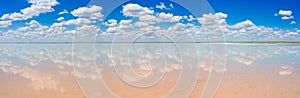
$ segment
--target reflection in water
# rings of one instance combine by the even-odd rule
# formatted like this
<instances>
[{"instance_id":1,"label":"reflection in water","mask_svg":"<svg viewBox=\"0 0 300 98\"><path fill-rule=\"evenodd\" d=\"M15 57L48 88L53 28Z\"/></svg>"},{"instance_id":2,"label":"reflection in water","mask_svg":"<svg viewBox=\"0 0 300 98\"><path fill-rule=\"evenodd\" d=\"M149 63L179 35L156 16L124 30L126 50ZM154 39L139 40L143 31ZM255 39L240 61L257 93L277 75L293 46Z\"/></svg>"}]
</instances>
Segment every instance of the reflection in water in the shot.
<instances>
[{"instance_id":1,"label":"reflection in water","mask_svg":"<svg viewBox=\"0 0 300 98\"><path fill-rule=\"evenodd\" d=\"M29 45L17 44L15 45L1 45L0 54L0 64L1 92L0 97L7 98L31 98L35 97L50 98L64 98L68 97L77 98L83 97L79 88L73 75L71 53L69 45Z\"/></svg>"},{"instance_id":2,"label":"reflection in water","mask_svg":"<svg viewBox=\"0 0 300 98\"><path fill-rule=\"evenodd\" d=\"M279 71L279 75L291 75L292 73L293 68L290 66L281 66L281 70Z\"/></svg>"},{"instance_id":3,"label":"reflection in water","mask_svg":"<svg viewBox=\"0 0 300 98\"><path fill-rule=\"evenodd\" d=\"M49 76L51 75L45 74L37 70L31 69L33 68L18 66L11 66L9 67L2 67L3 72L8 73L12 73L17 75L21 75L20 76L25 78L31 80L31 83L30 83L36 90L45 89L57 89L57 82L51 79L54 77Z\"/></svg>"},{"instance_id":4,"label":"reflection in water","mask_svg":"<svg viewBox=\"0 0 300 98\"><path fill-rule=\"evenodd\" d=\"M213 53L209 44L187 44L157 43L148 44L144 43L129 44L96 44L82 44L74 45L74 53L72 53L72 45L68 44L48 45L28 45L22 44L8 45L2 44L0 50L0 76L1 80L0 97L9 98L30 98L34 97L53 98L81 98L86 95L95 96L104 96L113 98L117 97L132 98L153 98L170 96L175 93L182 95L187 94L192 98L199 98L203 92L210 71L225 72L225 76L219 89L215 96L217 98L287 98L295 98L300 97L299 78L300 50L300 46L296 45L250 45L228 44L226 49L227 63L225 70L217 67L212 68L212 64L217 62L211 62L219 55Z\"/></svg>"}]
</instances>

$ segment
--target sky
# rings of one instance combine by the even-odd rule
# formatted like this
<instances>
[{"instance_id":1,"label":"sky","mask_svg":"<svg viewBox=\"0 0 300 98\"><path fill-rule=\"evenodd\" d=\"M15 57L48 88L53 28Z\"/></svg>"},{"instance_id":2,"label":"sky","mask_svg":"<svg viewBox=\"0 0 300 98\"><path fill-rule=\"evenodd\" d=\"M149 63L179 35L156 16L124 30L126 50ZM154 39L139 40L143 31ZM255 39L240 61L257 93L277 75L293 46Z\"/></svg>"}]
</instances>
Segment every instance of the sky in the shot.
<instances>
[{"instance_id":1,"label":"sky","mask_svg":"<svg viewBox=\"0 0 300 98\"><path fill-rule=\"evenodd\" d=\"M245 0L241 1L233 0L209 0L207 1L215 13L206 13L199 16L195 15L196 10L191 11L190 8L207 7L207 5L188 1L183 3L177 0L173 2L166 0L156 0L145 2L142 0L133 0L128 2L125 0L114 0L111 2L100 2L92 4L90 0L5 0L0 2L0 42L28 41L71 41L75 34L86 37L88 39L100 36L102 39L111 40L112 36L119 35L131 35L121 37L127 39L141 32L146 32L145 36L150 35L154 38L160 35L165 35L170 36L175 39L185 39L190 35L194 37L199 35L201 39L207 33L209 37L205 39L218 40L216 36L224 38L228 41L300 41L300 22L300 17L300 9L300 0ZM171 33L162 33L164 32L173 32ZM225 34L220 36L221 32ZM214 28L216 25L218 29Z\"/></svg>"},{"instance_id":2,"label":"sky","mask_svg":"<svg viewBox=\"0 0 300 98\"><path fill-rule=\"evenodd\" d=\"M289 28L296 28L300 26L299 24L293 25L288 25L292 22L290 21L296 21L294 22L300 21L300 18L296 17L300 15L300 5L299 7L300 1L298 0L245 0L241 1L233 0L208 0L213 7L216 12L223 12L229 14L227 20L229 24L233 24L247 19L252 20L255 24L260 25L272 27ZM292 16L294 16L294 18L292 19L282 20L280 16L274 17L274 14L278 14L280 10L287 10L292 11Z\"/></svg>"}]
</instances>

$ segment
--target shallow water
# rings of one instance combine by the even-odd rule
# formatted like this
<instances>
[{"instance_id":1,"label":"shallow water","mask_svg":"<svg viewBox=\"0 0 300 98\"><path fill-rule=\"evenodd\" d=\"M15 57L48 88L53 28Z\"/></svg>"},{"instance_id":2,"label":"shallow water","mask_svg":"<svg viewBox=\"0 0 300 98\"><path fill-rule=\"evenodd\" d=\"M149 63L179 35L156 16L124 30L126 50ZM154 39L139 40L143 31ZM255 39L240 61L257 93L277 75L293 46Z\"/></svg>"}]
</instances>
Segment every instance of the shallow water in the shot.
<instances>
[{"instance_id":1,"label":"shallow water","mask_svg":"<svg viewBox=\"0 0 300 98\"><path fill-rule=\"evenodd\" d=\"M91 44L86 43L82 44L0 44L0 80L0 98L83 98L86 96L89 98L157 98L163 97L170 98L182 98L187 97L194 98L198 98L202 96L213 96L216 98L296 98L300 97L300 68L300 45L286 44L235 44L173 43L117 43L111 44L105 43Z\"/></svg>"}]
</instances>

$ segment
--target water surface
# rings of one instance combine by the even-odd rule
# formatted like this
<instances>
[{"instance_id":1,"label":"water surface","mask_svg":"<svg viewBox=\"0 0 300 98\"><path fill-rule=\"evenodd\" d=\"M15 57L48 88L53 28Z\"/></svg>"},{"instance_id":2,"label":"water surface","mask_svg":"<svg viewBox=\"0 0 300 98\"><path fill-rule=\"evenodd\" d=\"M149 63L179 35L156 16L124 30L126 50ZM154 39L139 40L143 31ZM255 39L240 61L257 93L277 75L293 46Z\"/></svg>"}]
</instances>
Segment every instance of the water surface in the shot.
<instances>
[{"instance_id":1,"label":"water surface","mask_svg":"<svg viewBox=\"0 0 300 98\"><path fill-rule=\"evenodd\" d=\"M18 44L0 44L0 55L0 97L8 98L83 98L86 96L91 98L95 97L118 98L147 98L174 97L181 98L185 97L196 98L202 97L208 87L212 87L219 90L215 93L215 98L296 98L300 97L300 68L300 45L294 44L222 44L225 48L219 47L215 45L204 43L116 43L112 44L108 43L100 43L94 44L84 43L72 45L68 43L62 44L28 44L20 43ZM214 72L225 73L219 85L215 86L208 86L207 82L211 77L210 73ZM225 60L226 66L213 66L216 65L222 65Z\"/></svg>"}]
</instances>

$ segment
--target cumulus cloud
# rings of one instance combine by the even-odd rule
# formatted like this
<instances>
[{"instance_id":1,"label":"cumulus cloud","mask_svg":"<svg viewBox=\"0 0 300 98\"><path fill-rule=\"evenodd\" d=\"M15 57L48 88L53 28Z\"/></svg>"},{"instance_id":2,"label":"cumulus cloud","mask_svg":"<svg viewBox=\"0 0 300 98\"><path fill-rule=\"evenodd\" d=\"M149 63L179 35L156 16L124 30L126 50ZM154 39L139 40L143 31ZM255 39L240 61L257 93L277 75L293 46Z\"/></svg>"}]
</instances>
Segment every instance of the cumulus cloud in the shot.
<instances>
[{"instance_id":1,"label":"cumulus cloud","mask_svg":"<svg viewBox=\"0 0 300 98\"><path fill-rule=\"evenodd\" d=\"M211 14L213 13L205 14L201 17L198 18L198 20L201 24L205 25L218 24L222 24L226 23L226 20L224 19L226 19L228 15L224 13L220 12L219 13Z\"/></svg>"},{"instance_id":2,"label":"cumulus cloud","mask_svg":"<svg viewBox=\"0 0 300 98\"><path fill-rule=\"evenodd\" d=\"M48 28L48 26L44 26L39 23L39 22L35 20L31 20L29 23L25 23L26 26L22 27L17 29L16 31L24 32L32 30L32 32L36 32L44 30Z\"/></svg>"},{"instance_id":3,"label":"cumulus cloud","mask_svg":"<svg viewBox=\"0 0 300 98\"><path fill-rule=\"evenodd\" d=\"M71 41L72 39L73 34L75 34L77 29L82 27L83 26L89 25L94 26L95 21L90 20L92 19L84 18L75 18L77 19L73 19L64 21L59 21L58 23L54 23L50 26L41 25L40 23L35 20L33 20L27 23L25 23L25 26L21 27L18 28L14 30L10 30L3 32L0 36L0 40L17 41Z\"/></svg>"},{"instance_id":4,"label":"cumulus cloud","mask_svg":"<svg viewBox=\"0 0 300 98\"><path fill-rule=\"evenodd\" d=\"M209 34L209 38L223 39L225 36L228 41L267 41L294 40L298 40L295 33L289 33L289 30L278 29L262 26L257 26L254 22L250 20L246 20L232 25L227 24L226 19L228 15L222 12L205 14L201 17L196 18L192 16L174 16L174 14L161 12L155 15L151 14L142 14L136 15L137 21L132 21L129 23L122 26L133 29L131 25L138 26L134 28L134 32L129 32L125 30L115 21L111 20L105 23L109 27L103 35L106 35L110 33L118 34L122 34L126 39L125 35L127 35L144 32L155 32L151 35L158 35L163 32L163 34L174 37L179 38L184 38L190 35L195 35L199 36ZM197 26L193 24L189 23L181 23L181 21L179 20L192 21L197 19L199 23L200 22L202 26ZM162 22L166 22L170 25L166 28L161 27L156 25ZM175 22L173 23L168 23L169 22Z\"/></svg>"},{"instance_id":5,"label":"cumulus cloud","mask_svg":"<svg viewBox=\"0 0 300 98\"><path fill-rule=\"evenodd\" d=\"M170 10L170 8L167 8L164 3L160 3L160 5L156 5L156 8L161 9L161 10L164 9Z\"/></svg>"},{"instance_id":6,"label":"cumulus cloud","mask_svg":"<svg viewBox=\"0 0 300 98\"><path fill-rule=\"evenodd\" d=\"M111 19L109 20L107 21L109 22L105 22L104 25L107 26L112 27L117 25L117 20Z\"/></svg>"},{"instance_id":7,"label":"cumulus cloud","mask_svg":"<svg viewBox=\"0 0 300 98\"><path fill-rule=\"evenodd\" d=\"M0 20L0 28L4 28L9 26L12 25L12 21L11 20L7 20L3 21Z\"/></svg>"},{"instance_id":8,"label":"cumulus cloud","mask_svg":"<svg viewBox=\"0 0 300 98\"><path fill-rule=\"evenodd\" d=\"M155 16L151 15L145 15L140 17L139 16L139 20L145 22L156 22L156 18L157 19Z\"/></svg>"},{"instance_id":9,"label":"cumulus cloud","mask_svg":"<svg viewBox=\"0 0 300 98\"><path fill-rule=\"evenodd\" d=\"M292 11L288 10L280 10L279 13L280 15L285 16L291 16L292 15Z\"/></svg>"},{"instance_id":10,"label":"cumulus cloud","mask_svg":"<svg viewBox=\"0 0 300 98\"><path fill-rule=\"evenodd\" d=\"M98 20L102 20L103 18L103 16L101 12L102 11L102 7L94 5L93 6L87 7L81 7L72 11L71 14L78 17L82 17L80 18L85 17L85 18L87 17L91 19Z\"/></svg>"},{"instance_id":11,"label":"cumulus cloud","mask_svg":"<svg viewBox=\"0 0 300 98\"><path fill-rule=\"evenodd\" d=\"M162 12L163 13L159 13L158 18L158 22L179 22L180 20L181 18L182 20L182 16L174 16L174 15L170 13L166 13Z\"/></svg>"},{"instance_id":12,"label":"cumulus cloud","mask_svg":"<svg viewBox=\"0 0 300 98\"><path fill-rule=\"evenodd\" d=\"M178 23L168 28L169 31L185 31L183 30L187 28L184 28L187 26L182 23Z\"/></svg>"},{"instance_id":13,"label":"cumulus cloud","mask_svg":"<svg viewBox=\"0 0 300 98\"><path fill-rule=\"evenodd\" d=\"M296 32L290 32L286 33L288 36L293 36L300 35Z\"/></svg>"},{"instance_id":14,"label":"cumulus cloud","mask_svg":"<svg viewBox=\"0 0 300 98\"><path fill-rule=\"evenodd\" d=\"M190 22L196 20L198 20L192 15L188 15L190 16L183 16L183 18L188 20Z\"/></svg>"},{"instance_id":15,"label":"cumulus cloud","mask_svg":"<svg viewBox=\"0 0 300 98\"><path fill-rule=\"evenodd\" d=\"M157 17L152 15L146 15L139 17L139 21L134 24L139 27L148 26L151 24L153 24L157 23Z\"/></svg>"},{"instance_id":16,"label":"cumulus cloud","mask_svg":"<svg viewBox=\"0 0 300 98\"><path fill-rule=\"evenodd\" d=\"M119 24L119 28L121 29L125 29L130 28L132 27L131 22L132 24L132 20L121 20Z\"/></svg>"},{"instance_id":17,"label":"cumulus cloud","mask_svg":"<svg viewBox=\"0 0 300 98\"><path fill-rule=\"evenodd\" d=\"M64 14L68 14L68 11L65 9L57 14L61 15Z\"/></svg>"},{"instance_id":18,"label":"cumulus cloud","mask_svg":"<svg viewBox=\"0 0 300 98\"><path fill-rule=\"evenodd\" d=\"M229 26L227 27L231 30L226 34L230 34L226 37L229 38L238 38L240 40L247 39L245 40L252 41L264 41L279 40L279 36L283 36L284 32L288 32L286 31L277 31L277 33L278 35L275 34L276 30L275 30L272 28L263 26L259 26L255 25L252 21L248 20L245 21L240 23L234 24L236 25Z\"/></svg>"},{"instance_id":19,"label":"cumulus cloud","mask_svg":"<svg viewBox=\"0 0 300 98\"><path fill-rule=\"evenodd\" d=\"M55 20L60 21L64 20L64 17L60 17Z\"/></svg>"},{"instance_id":20,"label":"cumulus cloud","mask_svg":"<svg viewBox=\"0 0 300 98\"><path fill-rule=\"evenodd\" d=\"M202 27L199 29L203 29L206 31L201 33L204 34L202 33L208 34L208 35L210 39L210 41L224 41L224 37L225 37L223 32L226 32L227 29L229 31L227 27L228 27L227 23L226 22L227 14L221 12L213 14L212 13L206 14L205 14L201 17L197 18L198 22L202 24Z\"/></svg>"},{"instance_id":21,"label":"cumulus cloud","mask_svg":"<svg viewBox=\"0 0 300 98\"><path fill-rule=\"evenodd\" d=\"M235 28L244 28L254 26L256 25L250 20L247 20L236 24L231 27Z\"/></svg>"},{"instance_id":22,"label":"cumulus cloud","mask_svg":"<svg viewBox=\"0 0 300 98\"><path fill-rule=\"evenodd\" d=\"M171 13L161 12L154 13L154 11L149 8L141 6L137 4L128 4L124 5L121 13L125 16L134 18L128 20L124 20L108 19L108 21L102 22L103 16L101 12L103 8L95 5L86 7L81 7L70 12L74 16L77 18L67 20L62 17L57 18L57 22L52 24L51 26L45 26L41 24L34 20L28 23L24 26L13 30L2 31L0 36L0 40L22 40L29 39L34 40L49 39L57 41L56 37L57 38L62 39L70 39L77 31L75 30L84 30L84 28L95 29L95 31L100 31L102 33L100 37L105 37L106 40L112 37L106 37L117 34L124 36L125 39L131 39L125 35L130 35L148 33L147 36L159 35L160 36L164 34L176 38L185 39L189 36L203 36L209 34L209 38L218 38L220 39L226 37L226 40L231 41L262 41L266 40L269 41L274 40L278 41L283 40L300 40L298 36L298 32L291 30L278 29L262 26L255 25L255 21L247 20L231 25L227 24L226 20L228 15L221 12L204 14L200 17L195 17L192 15L179 16ZM282 15L282 17L292 17L292 13L286 11L282 11L277 15ZM9 21L0 21L0 27L6 27L10 25L12 21L8 20ZM105 26L107 26L107 29L101 30L99 28L99 22ZM192 22L197 22L194 20L198 20L201 25L196 25ZM62 14L69 12L65 10L59 14ZM167 6L162 4L157 7ZM166 24L168 26L161 26ZM293 21L291 24L295 24ZM184 23L189 22L191 23Z\"/></svg>"},{"instance_id":23,"label":"cumulus cloud","mask_svg":"<svg viewBox=\"0 0 300 98\"><path fill-rule=\"evenodd\" d=\"M68 26L72 25L77 26L87 25L91 23L92 23L92 21L86 18L78 18L76 19L72 19L67 21L63 21L59 23L54 23L53 26Z\"/></svg>"},{"instance_id":24,"label":"cumulus cloud","mask_svg":"<svg viewBox=\"0 0 300 98\"><path fill-rule=\"evenodd\" d=\"M290 25L291 24L296 24L296 22L295 21L291 21Z\"/></svg>"},{"instance_id":25,"label":"cumulus cloud","mask_svg":"<svg viewBox=\"0 0 300 98\"><path fill-rule=\"evenodd\" d=\"M276 16L281 15L281 19L283 20L287 20L292 19L295 17L293 16L292 15L292 11L290 10L280 10L278 13L274 14Z\"/></svg>"},{"instance_id":26,"label":"cumulus cloud","mask_svg":"<svg viewBox=\"0 0 300 98\"><path fill-rule=\"evenodd\" d=\"M52 12L55 10L51 7L58 5L59 3L55 0L28 0L28 3L32 4L31 6L21 10L20 12L17 12L5 14L0 18L2 20L14 20L12 21L19 20L25 20L33 17L38 16L42 13Z\"/></svg>"},{"instance_id":27,"label":"cumulus cloud","mask_svg":"<svg viewBox=\"0 0 300 98\"><path fill-rule=\"evenodd\" d=\"M280 19L285 20L293 19L295 17L293 16L284 16Z\"/></svg>"},{"instance_id":28,"label":"cumulus cloud","mask_svg":"<svg viewBox=\"0 0 300 98\"><path fill-rule=\"evenodd\" d=\"M139 16L139 21L135 23L136 26L143 27L148 26L152 24L155 24L163 22L176 22L174 23L181 21L179 20L183 19L183 16L174 16L174 15L170 13L166 13L163 12L159 13L155 16L153 15L147 15Z\"/></svg>"},{"instance_id":29,"label":"cumulus cloud","mask_svg":"<svg viewBox=\"0 0 300 98\"><path fill-rule=\"evenodd\" d=\"M146 7L143 7L137 4L126 4L128 5L123 6L122 13L126 16L130 16L137 17L145 15L149 15L154 13L154 11Z\"/></svg>"},{"instance_id":30,"label":"cumulus cloud","mask_svg":"<svg viewBox=\"0 0 300 98\"><path fill-rule=\"evenodd\" d=\"M25 23L25 24L33 26L37 26L41 24L35 20L30 21L29 23Z\"/></svg>"},{"instance_id":31,"label":"cumulus cloud","mask_svg":"<svg viewBox=\"0 0 300 98\"><path fill-rule=\"evenodd\" d=\"M79 41L86 41L84 42L91 41L91 42L95 41L96 34L99 32L100 28L96 26L92 25L84 25L82 26L77 28L76 30L77 32L76 31L77 36L80 36L77 38L81 38L79 39L77 40Z\"/></svg>"}]
</instances>

